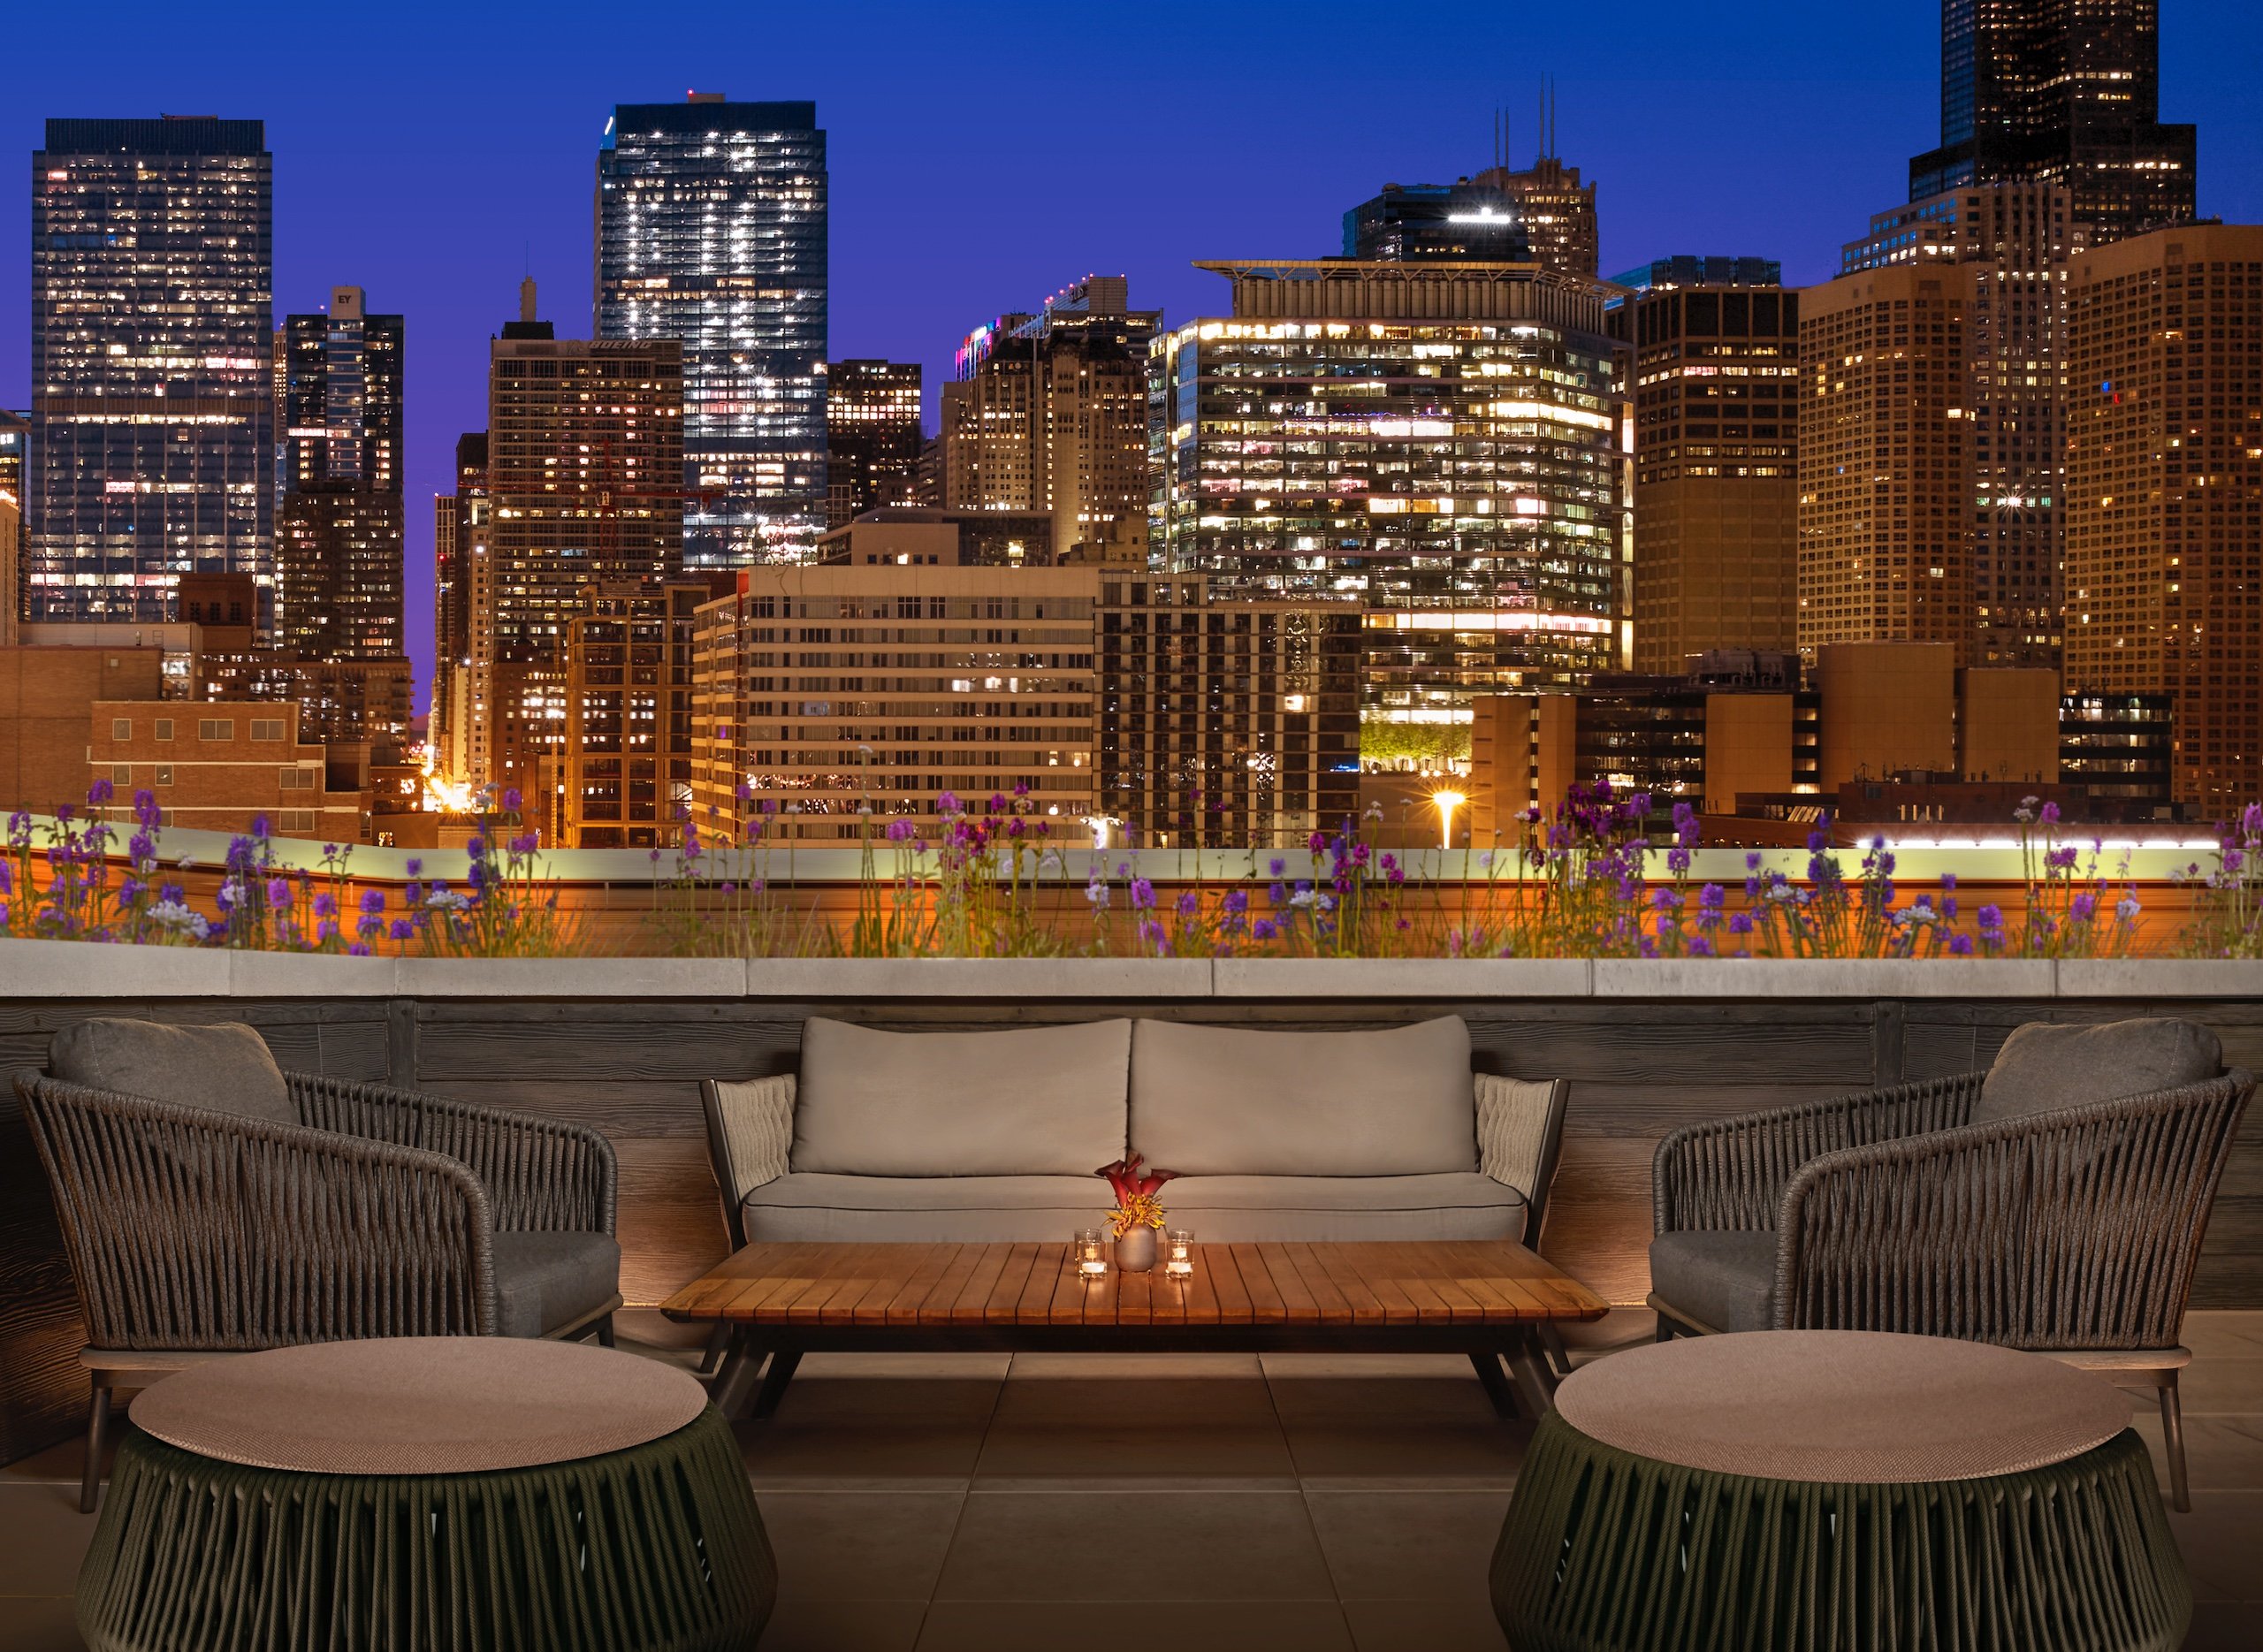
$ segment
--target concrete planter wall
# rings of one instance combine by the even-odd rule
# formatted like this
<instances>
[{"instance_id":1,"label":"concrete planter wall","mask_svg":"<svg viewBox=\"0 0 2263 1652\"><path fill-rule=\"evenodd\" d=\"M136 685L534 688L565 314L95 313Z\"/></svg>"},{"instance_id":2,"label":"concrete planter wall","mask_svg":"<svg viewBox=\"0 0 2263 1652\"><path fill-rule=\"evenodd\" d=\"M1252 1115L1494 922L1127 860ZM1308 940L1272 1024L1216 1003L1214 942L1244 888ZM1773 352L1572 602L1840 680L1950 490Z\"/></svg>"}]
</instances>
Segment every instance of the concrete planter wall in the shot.
<instances>
[{"instance_id":1,"label":"concrete planter wall","mask_svg":"<svg viewBox=\"0 0 2263 1652\"><path fill-rule=\"evenodd\" d=\"M407 1085L599 1125L620 1152L626 1295L652 1303L723 1253L723 1227L704 1153L696 1083L790 1070L804 1019L816 1013L905 1026L1005 1024L1132 1014L1250 1024L1337 1026L1462 1014L1486 1070L1573 1082L1565 1152L1544 1249L1612 1300L1638 1302L1645 1290L1651 1149L1662 1132L1691 1120L1984 1066L2012 1027L2033 1019L2099 1020L2139 1014L2185 1014L2216 1027L2234 1063L2263 1070L2263 963L2159 960L2122 962L1145 959L1082 960L354 959L0 940L0 1049L11 1068L38 1065L56 1029L95 1015L247 1022L260 1029L285 1066ZM76 1306L39 1167L9 1091L0 1100L0 1461L14 1458L75 1428L83 1412ZM2200 1306L2263 1306L2263 1109L2255 1110L2225 1181L2195 1293Z\"/></svg>"}]
</instances>

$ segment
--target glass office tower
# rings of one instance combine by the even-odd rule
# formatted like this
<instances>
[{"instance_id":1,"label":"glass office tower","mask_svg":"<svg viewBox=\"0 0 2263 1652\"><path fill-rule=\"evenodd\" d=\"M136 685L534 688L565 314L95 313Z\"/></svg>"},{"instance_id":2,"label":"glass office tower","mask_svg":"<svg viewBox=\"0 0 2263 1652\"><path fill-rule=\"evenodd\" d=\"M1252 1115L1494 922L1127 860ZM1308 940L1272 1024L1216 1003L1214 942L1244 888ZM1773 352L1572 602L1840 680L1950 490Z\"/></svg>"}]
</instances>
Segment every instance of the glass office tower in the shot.
<instances>
[{"instance_id":1,"label":"glass office tower","mask_svg":"<svg viewBox=\"0 0 2263 1652\"><path fill-rule=\"evenodd\" d=\"M34 620L160 622L171 619L173 585L184 573L250 574L266 606L273 573L274 450L271 373L271 161L259 121L168 117L153 119L51 119L34 159L29 614Z\"/></svg>"},{"instance_id":2,"label":"glass office tower","mask_svg":"<svg viewBox=\"0 0 2263 1652\"><path fill-rule=\"evenodd\" d=\"M1338 600L1360 605L1364 639L1363 717L1371 723L1467 724L1474 696L1578 684L1620 664L1632 430L1618 346L1605 335L1601 288L1533 265L1334 262L1200 265L1232 281L1232 316L1192 322L1154 340L1149 428L1156 487L1149 529L1168 570L1207 574L1215 597Z\"/></svg>"},{"instance_id":3,"label":"glass office tower","mask_svg":"<svg viewBox=\"0 0 2263 1652\"><path fill-rule=\"evenodd\" d=\"M2158 0L1943 0L1941 146L1909 162L1909 199L1921 202L1969 185L2014 181L2062 182L2071 189L2076 222L2092 226L2093 246L2195 217L2197 137L2193 126L2160 124Z\"/></svg>"},{"instance_id":4,"label":"glass office tower","mask_svg":"<svg viewBox=\"0 0 2263 1652\"><path fill-rule=\"evenodd\" d=\"M683 347L685 486L685 567L722 568L764 561L804 560L827 522L827 189L826 140L811 102L735 103L697 92L684 104L617 104L597 162L596 335L602 339L677 339Z\"/></svg>"}]
</instances>

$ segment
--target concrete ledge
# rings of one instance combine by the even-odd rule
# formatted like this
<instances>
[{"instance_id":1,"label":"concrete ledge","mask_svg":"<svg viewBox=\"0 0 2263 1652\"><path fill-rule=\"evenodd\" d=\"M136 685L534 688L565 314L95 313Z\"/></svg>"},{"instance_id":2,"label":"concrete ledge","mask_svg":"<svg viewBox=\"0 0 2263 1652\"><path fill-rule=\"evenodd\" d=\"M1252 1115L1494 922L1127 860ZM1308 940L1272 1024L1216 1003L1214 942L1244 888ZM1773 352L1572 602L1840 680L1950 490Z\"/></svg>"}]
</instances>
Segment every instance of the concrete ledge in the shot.
<instances>
[{"instance_id":1,"label":"concrete ledge","mask_svg":"<svg viewBox=\"0 0 2263 1652\"><path fill-rule=\"evenodd\" d=\"M635 957L516 959L457 959L404 957L398 960L397 993L412 997L572 998L739 998L746 993L745 963L740 959Z\"/></svg>"},{"instance_id":2,"label":"concrete ledge","mask_svg":"<svg viewBox=\"0 0 2263 1652\"><path fill-rule=\"evenodd\" d=\"M2170 997L2263 999L2263 960L2213 959L2064 960L2057 965L2058 995L2064 998L2153 996Z\"/></svg>"},{"instance_id":3,"label":"concrete ledge","mask_svg":"<svg viewBox=\"0 0 2263 1652\"><path fill-rule=\"evenodd\" d=\"M228 990L232 996L251 998L349 997L387 997L400 993L399 973L404 961L394 957L279 953L246 950L224 954L229 962Z\"/></svg>"},{"instance_id":4,"label":"concrete ledge","mask_svg":"<svg viewBox=\"0 0 2263 1652\"><path fill-rule=\"evenodd\" d=\"M1221 998L1323 998L1586 997L1592 993L1593 961L1583 959L1413 959L1221 958L1214 962L1214 996Z\"/></svg>"},{"instance_id":5,"label":"concrete ledge","mask_svg":"<svg viewBox=\"0 0 2263 1652\"><path fill-rule=\"evenodd\" d=\"M1635 998L1977 998L2047 999L2055 995L2054 966L2050 960L1862 959L1836 960L1760 959L1600 959L1594 962L1595 996Z\"/></svg>"},{"instance_id":6,"label":"concrete ledge","mask_svg":"<svg viewBox=\"0 0 2263 1652\"><path fill-rule=\"evenodd\" d=\"M757 997L1120 998L1207 998L1213 995L1213 961L1201 958L1128 958L755 959L746 961L743 992Z\"/></svg>"},{"instance_id":7,"label":"concrete ledge","mask_svg":"<svg viewBox=\"0 0 2263 1652\"><path fill-rule=\"evenodd\" d=\"M0 939L0 995L26 998L122 998L226 997L229 991L231 955L217 949L34 940Z\"/></svg>"}]
</instances>

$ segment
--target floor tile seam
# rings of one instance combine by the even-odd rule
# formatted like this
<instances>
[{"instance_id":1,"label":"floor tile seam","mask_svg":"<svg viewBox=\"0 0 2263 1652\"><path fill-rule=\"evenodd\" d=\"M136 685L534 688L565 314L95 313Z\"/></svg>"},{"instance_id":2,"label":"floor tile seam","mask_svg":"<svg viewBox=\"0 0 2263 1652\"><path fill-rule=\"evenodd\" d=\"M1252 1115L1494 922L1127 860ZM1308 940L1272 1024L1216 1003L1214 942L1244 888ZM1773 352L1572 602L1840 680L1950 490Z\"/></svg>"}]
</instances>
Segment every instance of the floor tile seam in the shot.
<instances>
[{"instance_id":1,"label":"floor tile seam","mask_svg":"<svg viewBox=\"0 0 2263 1652\"><path fill-rule=\"evenodd\" d=\"M913 1641L914 1652L925 1635L927 1619L938 1600L965 1522L969 1504L974 1494L974 1479L996 1423L1008 1382L1011 1380L1017 1354L1009 1352L1004 1371L994 1389L987 1414L982 1419L980 1431L965 1488L960 1494L941 1557L922 1610L920 1628Z\"/></svg>"}]
</instances>

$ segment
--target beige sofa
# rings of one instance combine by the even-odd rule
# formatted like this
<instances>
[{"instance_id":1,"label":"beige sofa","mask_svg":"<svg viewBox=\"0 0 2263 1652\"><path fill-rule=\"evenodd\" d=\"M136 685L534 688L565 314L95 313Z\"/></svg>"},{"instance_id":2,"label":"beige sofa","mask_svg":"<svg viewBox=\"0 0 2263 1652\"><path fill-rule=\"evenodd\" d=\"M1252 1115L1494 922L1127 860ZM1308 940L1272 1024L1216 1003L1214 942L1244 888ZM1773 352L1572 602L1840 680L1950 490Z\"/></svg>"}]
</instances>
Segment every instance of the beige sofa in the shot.
<instances>
[{"instance_id":1,"label":"beige sofa","mask_svg":"<svg viewBox=\"0 0 2263 1652\"><path fill-rule=\"evenodd\" d=\"M1139 1018L979 1032L894 1032L820 1017L806 1022L797 1073L704 1085L712 1163L733 1243L856 1240L1021 1241L1062 1239L1098 1222L1113 1199L1096 1169L1136 1151L1150 1167L1179 1172L1160 1196L1171 1221L1209 1240L1537 1239L1562 1124L1565 1085L1472 1074L1467 1027L1456 1016L1409 1025L1360 1032L1258 1031Z\"/></svg>"}]
</instances>

